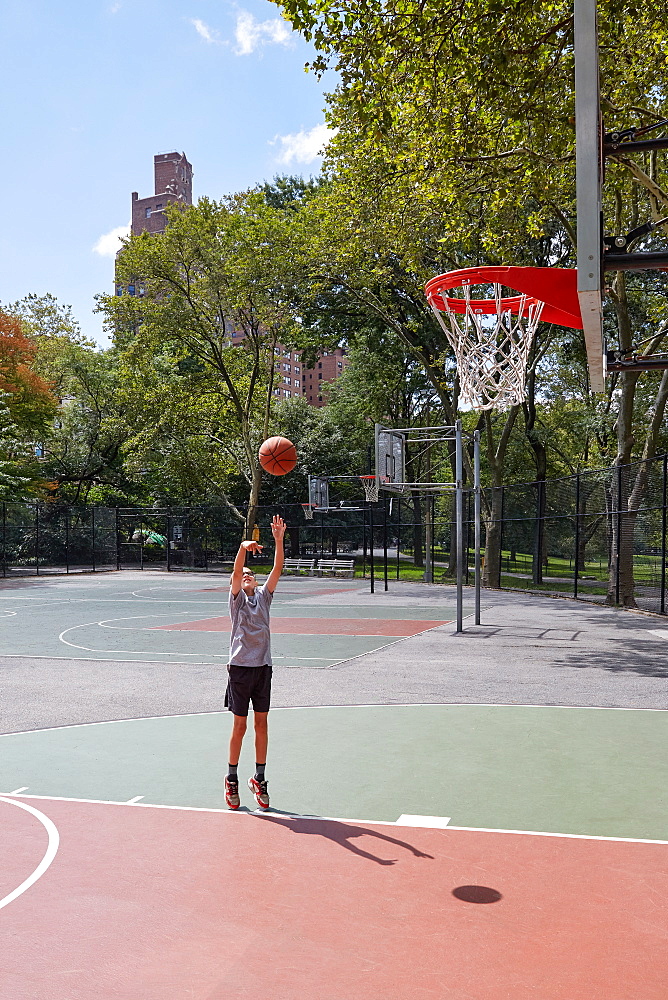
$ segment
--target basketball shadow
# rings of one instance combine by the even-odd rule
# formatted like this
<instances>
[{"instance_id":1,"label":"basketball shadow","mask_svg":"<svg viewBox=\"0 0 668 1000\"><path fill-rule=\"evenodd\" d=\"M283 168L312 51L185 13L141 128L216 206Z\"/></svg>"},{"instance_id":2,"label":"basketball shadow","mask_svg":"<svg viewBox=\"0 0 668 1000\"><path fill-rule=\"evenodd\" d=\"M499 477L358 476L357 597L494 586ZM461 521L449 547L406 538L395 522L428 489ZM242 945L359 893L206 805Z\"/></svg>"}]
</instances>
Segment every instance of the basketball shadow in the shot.
<instances>
[{"instance_id":1,"label":"basketball shadow","mask_svg":"<svg viewBox=\"0 0 668 1000\"><path fill-rule=\"evenodd\" d=\"M434 860L433 856L425 853L408 843L375 830L334 820L326 820L316 817L298 816L273 810L270 814L253 813L266 822L281 826L298 835L320 836L333 842L354 854L383 866L395 865L397 859L389 860L381 858L351 842L355 838L368 837L397 846L410 852L416 857Z\"/></svg>"}]
</instances>

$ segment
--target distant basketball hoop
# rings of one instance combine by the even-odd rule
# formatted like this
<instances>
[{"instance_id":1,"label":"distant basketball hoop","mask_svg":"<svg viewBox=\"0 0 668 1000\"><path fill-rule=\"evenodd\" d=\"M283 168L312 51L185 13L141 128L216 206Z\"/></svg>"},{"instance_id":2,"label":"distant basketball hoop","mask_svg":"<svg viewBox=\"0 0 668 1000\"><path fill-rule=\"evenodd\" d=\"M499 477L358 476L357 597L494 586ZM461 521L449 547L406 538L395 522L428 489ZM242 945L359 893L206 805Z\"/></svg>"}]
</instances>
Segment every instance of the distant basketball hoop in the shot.
<instances>
[{"instance_id":1,"label":"distant basketball hoop","mask_svg":"<svg viewBox=\"0 0 668 1000\"><path fill-rule=\"evenodd\" d=\"M377 477L374 475L364 475L359 477L365 492L365 500L370 503L376 503L379 499L379 486Z\"/></svg>"},{"instance_id":2,"label":"distant basketball hoop","mask_svg":"<svg viewBox=\"0 0 668 1000\"><path fill-rule=\"evenodd\" d=\"M306 520L313 520L314 514L315 506L311 504L302 504L303 513Z\"/></svg>"}]
</instances>

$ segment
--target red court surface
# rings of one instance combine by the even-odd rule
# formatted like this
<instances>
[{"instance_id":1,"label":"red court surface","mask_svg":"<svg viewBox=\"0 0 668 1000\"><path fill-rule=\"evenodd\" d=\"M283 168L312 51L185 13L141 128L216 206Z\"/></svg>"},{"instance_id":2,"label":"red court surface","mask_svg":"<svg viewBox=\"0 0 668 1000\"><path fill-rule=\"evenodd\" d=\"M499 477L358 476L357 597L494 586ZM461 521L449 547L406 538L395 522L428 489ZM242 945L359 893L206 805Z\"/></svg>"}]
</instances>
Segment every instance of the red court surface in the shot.
<instances>
[{"instance_id":1,"label":"red court surface","mask_svg":"<svg viewBox=\"0 0 668 1000\"><path fill-rule=\"evenodd\" d=\"M273 634L354 635L401 637L409 637L448 623L446 620L414 620L363 618L350 619L344 618L301 618L295 617L285 618L271 617L271 629ZM155 626L152 630L163 630L223 632L230 632L231 626L229 616L215 617L194 621Z\"/></svg>"},{"instance_id":2,"label":"red court surface","mask_svg":"<svg viewBox=\"0 0 668 1000\"><path fill-rule=\"evenodd\" d=\"M61 845L51 866L35 884L3 910L0 955L1 996L10 1000L235 1000L241 998L287 1000L503 1000L665 1000L668 971L668 856L665 845L445 829L440 830L295 818L275 813L264 816L80 803L33 798L29 802L56 823ZM2 883L23 878L44 853L47 837L41 822L10 803L0 802L3 856L11 861Z\"/></svg>"}]
</instances>

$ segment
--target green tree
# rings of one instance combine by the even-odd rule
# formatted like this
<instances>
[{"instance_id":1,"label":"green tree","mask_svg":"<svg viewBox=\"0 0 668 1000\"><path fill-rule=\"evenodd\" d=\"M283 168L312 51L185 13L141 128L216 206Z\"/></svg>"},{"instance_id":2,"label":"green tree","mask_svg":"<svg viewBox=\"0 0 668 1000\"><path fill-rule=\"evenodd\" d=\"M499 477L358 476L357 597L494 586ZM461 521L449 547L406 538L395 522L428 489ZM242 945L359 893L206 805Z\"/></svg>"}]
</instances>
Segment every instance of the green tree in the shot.
<instances>
[{"instance_id":1,"label":"green tree","mask_svg":"<svg viewBox=\"0 0 668 1000\"><path fill-rule=\"evenodd\" d=\"M255 521L262 475L258 459L259 444L268 436L273 395L275 350L278 342L291 344L298 332L294 316L293 283L295 232L295 213L273 208L259 190L234 195L219 202L203 199L190 208L168 207L167 231L157 236L142 234L130 237L118 261L118 281L143 287L144 296L100 297L101 308L105 311L126 368L133 369L140 381L146 373L153 384L155 366L169 367L187 381L197 380L202 386L195 399L201 405L206 394L206 417L199 429L200 438L233 458L249 489L245 515L221 479L216 485L218 493L244 524L248 535Z\"/></svg>"}]
</instances>

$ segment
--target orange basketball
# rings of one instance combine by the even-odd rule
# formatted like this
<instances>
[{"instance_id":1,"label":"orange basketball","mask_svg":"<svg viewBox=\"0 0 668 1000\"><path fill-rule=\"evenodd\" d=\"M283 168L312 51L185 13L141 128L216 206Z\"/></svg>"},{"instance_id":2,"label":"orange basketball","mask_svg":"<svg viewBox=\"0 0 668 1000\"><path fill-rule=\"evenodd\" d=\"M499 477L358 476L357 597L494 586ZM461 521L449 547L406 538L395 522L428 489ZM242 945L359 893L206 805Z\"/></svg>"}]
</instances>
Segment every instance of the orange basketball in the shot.
<instances>
[{"instance_id":1,"label":"orange basketball","mask_svg":"<svg viewBox=\"0 0 668 1000\"><path fill-rule=\"evenodd\" d=\"M263 469L273 475L277 476L284 475L293 470L297 462L297 455L295 447L288 439L280 436L276 436L266 440L261 446L259 452L259 460Z\"/></svg>"}]
</instances>

